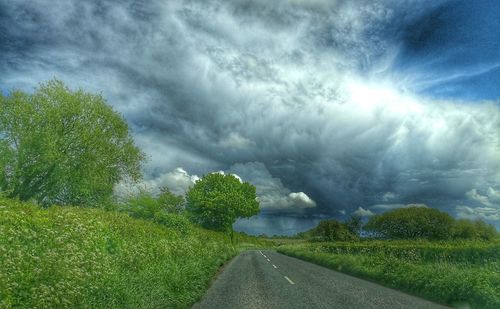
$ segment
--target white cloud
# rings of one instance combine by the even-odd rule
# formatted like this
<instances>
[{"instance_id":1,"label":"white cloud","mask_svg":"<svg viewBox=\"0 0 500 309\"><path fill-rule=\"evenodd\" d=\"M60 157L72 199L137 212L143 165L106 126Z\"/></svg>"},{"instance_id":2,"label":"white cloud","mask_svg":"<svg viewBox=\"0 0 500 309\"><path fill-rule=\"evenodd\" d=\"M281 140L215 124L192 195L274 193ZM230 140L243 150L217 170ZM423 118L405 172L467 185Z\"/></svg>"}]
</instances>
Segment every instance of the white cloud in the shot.
<instances>
[{"instance_id":1,"label":"white cloud","mask_svg":"<svg viewBox=\"0 0 500 309\"><path fill-rule=\"evenodd\" d=\"M428 206L424 204L419 203L415 203L411 204L378 204L368 207L376 211L386 211L399 208L419 207L429 208L428 207Z\"/></svg>"},{"instance_id":2,"label":"white cloud","mask_svg":"<svg viewBox=\"0 0 500 309\"><path fill-rule=\"evenodd\" d=\"M375 215L371 210L365 209L361 207L357 207L359 208L351 214L356 215L362 217L367 217Z\"/></svg>"},{"instance_id":3,"label":"white cloud","mask_svg":"<svg viewBox=\"0 0 500 309\"><path fill-rule=\"evenodd\" d=\"M294 183L298 192L303 185L315 189L319 207L331 213L348 205L369 205L381 202L388 209L412 196L435 195L437 208L442 201L455 203L456 195L470 192L468 199L488 207L499 204L498 187L492 188L491 183L500 183L500 110L497 103L466 104L423 97L410 92L412 76L396 76L392 68L402 42L395 42L386 28L404 29L414 18L432 11L442 1L330 1L256 1L244 4L240 1L122 1L113 5L98 5L97 1L42 0L38 1L16 1L4 6L7 29L1 34L6 47L0 59L2 88L18 87L29 90L39 82L56 76L71 85L102 93L129 121L137 143L151 158L146 170L146 179L159 171L172 171L148 181L150 185L171 184L179 193L190 184L190 177L172 170L179 165L201 174L227 167L239 162L263 161L274 174L264 175L258 186L266 209L302 209L311 204L289 197L292 192L281 181ZM27 53L24 45L11 42L23 42L30 47ZM382 201L370 197L383 195Z\"/></svg>"},{"instance_id":4,"label":"white cloud","mask_svg":"<svg viewBox=\"0 0 500 309\"><path fill-rule=\"evenodd\" d=\"M396 193L392 192L387 192L383 195L382 200L385 202L389 202L387 201L393 200L399 196Z\"/></svg>"},{"instance_id":5,"label":"white cloud","mask_svg":"<svg viewBox=\"0 0 500 309\"><path fill-rule=\"evenodd\" d=\"M484 205L488 206L492 206L492 204L490 201L488 196L486 195L482 195L474 188L466 193L466 195L469 199L474 200Z\"/></svg>"},{"instance_id":6,"label":"white cloud","mask_svg":"<svg viewBox=\"0 0 500 309\"><path fill-rule=\"evenodd\" d=\"M466 196L470 201L474 201L477 204L491 208L500 208L500 190L497 190L491 186L482 192L486 192L482 194L476 188L469 190L471 191L466 192Z\"/></svg>"},{"instance_id":7,"label":"white cloud","mask_svg":"<svg viewBox=\"0 0 500 309\"><path fill-rule=\"evenodd\" d=\"M269 212L276 212L293 213L302 212L307 209L312 209L316 207L316 202L303 192L292 192L283 185L280 179L272 177L269 172L262 163L254 162L249 163L233 165L229 171L220 170L211 173L218 173L224 175L232 175L242 182L242 179L236 172L244 176L245 180L256 186L257 196L262 210ZM137 193L140 189L155 193L159 192L160 188L165 187L169 188L174 194L184 195L187 191L200 177L196 175L190 175L185 169L178 167L171 171L161 174L157 177L143 181L138 184L132 184L120 183L115 188L115 194L120 197L125 197L128 195Z\"/></svg>"},{"instance_id":8,"label":"white cloud","mask_svg":"<svg viewBox=\"0 0 500 309\"><path fill-rule=\"evenodd\" d=\"M243 182L242 178L238 175L233 173L228 173L228 174L233 176L238 179L241 184ZM214 172L211 173L218 173L216 174L226 175L227 173L221 170Z\"/></svg>"},{"instance_id":9,"label":"white cloud","mask_svg":"<svg viewBox=\"0 0 500 309\"><path fill-rule=\"evenodd\" d=\"M232 132L229 135L219 142L219 145L224 148L235 149L243 149L255 146L255 143L239 134L240 133Z\"/></svg>"},{"instance_id":10,"label":"white cloud","mask_svg":"<svg viewBox=\"0 0 500 309\"><path fill-rule=\"evenodd\" d=\"M153 188L160 188L165 186L169 188L173 193L182 195L200 178L196 175L190 175L187 171L180 167L178 167L172 171L161 175L157 178L146 181L145 182L147 185Z\"/></svg>"},{"instance_id":11,"label":"white cloud","mask_svg":"<svg viewBox=\"0 0 500 309\"><path fill-rule=\"evenodd\" d=\"M465 219L469 219L473 220L480 219L486 221L500 221L500 209L491 207L475 207L475 208L463 205L461 205L456 207L456 211L457 217Z\"/></svg>"},{"instance_id":12,"label":"white cloud","mask_svg":"<svg viewBox=\"0 0 500 309\"><path fill-rule=\"evenodd\" d=\"M115 188L115 194L120 197L124 197L128 195L137 193L140 190L145 190L154 193L158 193L162 187L166 187L173 193L179 195L184 195L187 190L200 178L196 175L189 175L187 171L180 167L178 167L172 171L164 173L154 178L143 181L137 184L120 183Z\"/></svg>"},{"instance_id":13,"label":"white cloud","mask_svg":"<svg viewBox=\"0 0 500 309\"><path fill-rule=\"evenodd\" d=\"M500 188L499 190L495 190L493 187L489 187L487 191L487 195L488 197L491 201L500 203Z\"/></svg>"},{"instance_id":14,"label":"white cloud","mask_svg":"<svg viewBox=\"0 0 500 309\"><path fill-rule=\"evenodd\" d=\"M500 222L500 191L490 186L482 192L484 192L483 194L475 188L470 190L471 191L466 192L466 196L470 201L475 203L475 207L463 205L456 206L456 213L459 218L472 219L480 219L485 221L496 222Z\"/></svg>"},{"instance_id":15,"label":"white cloud","mask_svg":"<svg viewBox=\"0 0 500 309\"><path fill-rule=\"evenodd\" d=\"M406 206L403 204L377 204L369 207L370 209L384 211L398 208L402 208Z\"/></svg>"},{"instance_id":16,"label":"white cloud","mask_svg":"<svg viewBox=\"0 0 500 309\"><path fill-rule=\"evenodd\" d=\"M263 163L257 162L249 162L243 164L241 163L233 165L230 169L230 171L237 173L256 187L257 194L262 210L269 212L281 212L288 213L301 212L307 209L311 209L316 207L316 202L309 197L305 192L292 192L284 186L280 179L272 176Z\"/></svg>"},{"instance_id":17,"label":"white cloud","mask_svg":"<svg viewBox=\"0 0 500 309\"><path fill-rule=\"evenodd\" d=\"M308 196L303 192L293 192L288 195L290 199L292 204L298 207L307 208L312 208L316 207L316 203Z\"/></svg>"}]
</instances>

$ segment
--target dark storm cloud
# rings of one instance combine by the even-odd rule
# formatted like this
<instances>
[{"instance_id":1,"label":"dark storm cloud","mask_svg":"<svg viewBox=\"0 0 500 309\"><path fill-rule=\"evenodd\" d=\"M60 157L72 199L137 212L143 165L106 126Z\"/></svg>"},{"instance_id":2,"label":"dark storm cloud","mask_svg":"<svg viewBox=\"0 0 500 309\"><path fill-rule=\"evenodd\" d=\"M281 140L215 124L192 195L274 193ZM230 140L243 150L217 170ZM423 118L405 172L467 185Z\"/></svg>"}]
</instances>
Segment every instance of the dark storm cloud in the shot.
<instances>
[{"instance_id":1,"label":"dark storm cloud","mask_svg":"<svg viewBox=\"0 0 500 309\"><path fill-rule=\"evenodd\" d=\"M494 222L498 217L490 212L500 211L498 201L486 205L466 193L475 190L483 195L500 190L500 115L498 103L454 102L423 97L409 91L441 85L441 76L428 65L434 51L440 56L453 55L455 44L438 46L460 22L446 15L454 1L148 1L57 1L0 1L0 89L16 87L30 90L39 82L55 77L62 79L71 86L104 93L110 103L128 119L138 143L151 158L146 169L146 179L151 184L167 184L183 191L195 176L218 170L233 172L258 185L259 195L267 201L266 208L276 213L332 216L360 211L378 211L372 205L402 205L421 202L463 216L483 215ZM275 220L275 230L288 230L289 220ZM466 72L453 68L455 74L469 76L473 73L468 66ZM435 80L423 86L424 76L431 76ZM439 26L437 31L427 25L430 21ZM491 68L492 62L484 63L484 69ZM247 227L262 224L252 221ZM274 222L267 217L263 222Z\"/></svg>"}]
</instances>

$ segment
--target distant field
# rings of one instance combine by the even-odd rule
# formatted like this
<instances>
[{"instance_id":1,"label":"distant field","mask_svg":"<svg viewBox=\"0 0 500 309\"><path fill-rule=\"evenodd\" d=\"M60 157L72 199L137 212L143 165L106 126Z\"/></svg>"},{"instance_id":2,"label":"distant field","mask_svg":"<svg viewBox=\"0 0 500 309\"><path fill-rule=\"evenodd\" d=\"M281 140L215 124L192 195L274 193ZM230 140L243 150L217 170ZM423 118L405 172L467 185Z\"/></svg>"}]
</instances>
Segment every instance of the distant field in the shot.
<instances>
[{"instance_id":1,"label":"distant field","mask_svg":"<svg viewBox=\"0 0 500 309\"><path fill-rule=\"evenodd\" d=\"M445 304L475 308L500 308L500 240L488 243L468 241L464 242L391 241L372 241L350 242L320 243L303 243L279 246L278 251L285 254L296 257L374 281Z\"/></svg>"},{"instance_id":2,"label":"distant field","mask_svg":"<svg viewBox=\"0 0 500 309\"><path fill-rule=\"evenodd\" d=\"M238 250L231 245L226 235L193 227L189 232L182 233L148 221L134 219L123 213L93 209L51 207L46 211L32 205L24 204L0 198L0 308L18 307L23 308L85 307L94 308L187 308L205 293L210 281L221 265L236 254ZM245 247L253 246L252 239L238 236Z\"/></svg>"}]
</instances>

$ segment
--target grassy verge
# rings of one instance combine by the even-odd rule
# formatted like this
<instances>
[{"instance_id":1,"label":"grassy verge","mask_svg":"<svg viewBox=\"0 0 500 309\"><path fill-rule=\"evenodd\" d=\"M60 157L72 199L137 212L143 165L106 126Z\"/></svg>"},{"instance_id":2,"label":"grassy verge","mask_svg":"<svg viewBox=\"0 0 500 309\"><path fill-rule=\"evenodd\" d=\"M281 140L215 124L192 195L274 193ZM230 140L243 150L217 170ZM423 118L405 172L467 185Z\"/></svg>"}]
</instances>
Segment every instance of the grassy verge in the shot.
<instances>
[{"instance_id":1,"label":"grassy verge","mask_svg":"<svg viewBox=\"0 0 500 309\"><path fill-rule=\"evenodd\" d=\"M233 247L226 235L193 227L187 231L180 231L147 221L134 219L123 213L93 209L51 207L45 210L33 205L16 202L0 198L0 308L20 307L25 308L82 308L186 308L201 298L218 268L237 253L238 248ZM245 247L259 245L254 239L242 237Z\"/></svg>"},{"instance_id":2,"label":"grassy verge","mask_svg":"<svg viewBox=\"0 0 500 309\"><path fill-rule=\"evenodd\" d=\"M365 241L363 242L311 243L285 245L278 248L279 252L313 262L340 271L361 277L432 300L450 305L467 304L474 308L500 308L500 241L487 243L477 242L449 242L391 241Z\"/></svg>"}]
</instances>

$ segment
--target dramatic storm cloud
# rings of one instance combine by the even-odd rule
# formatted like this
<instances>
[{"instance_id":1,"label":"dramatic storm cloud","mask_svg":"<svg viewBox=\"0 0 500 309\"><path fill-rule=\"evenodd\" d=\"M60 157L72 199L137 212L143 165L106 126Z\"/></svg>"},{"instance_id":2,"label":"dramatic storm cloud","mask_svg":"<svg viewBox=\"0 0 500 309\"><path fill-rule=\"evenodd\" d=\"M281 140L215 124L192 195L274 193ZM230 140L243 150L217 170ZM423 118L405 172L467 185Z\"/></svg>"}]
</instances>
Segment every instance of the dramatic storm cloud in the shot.
<instances>
[{"instance_id":1,"label":"dramatic storm cloud","mask_svg":"<svg viewBox=\"0 0 500 309\"><path fill-rule=\"evenodd\" d=\"M500 39L495 31L500 28L500 4L493 0L477 1L319 1L144 1L0 0L0 88L4 93L13 88L31 90L40 82L56 77L69 85L103 93L110 103L129 121L138 145L150 156L145 171L145 183L151 187L166 186L181 194L201 175L217 171L232 173L256 185L263 212L261 216L239 222L237 227L250 233L292 233L316 224L320 217L343 217L354 213L367 216L410 204L421 204L442 209L457 217L482 218L500 227Z\"/></svg>"}]
</instances>

